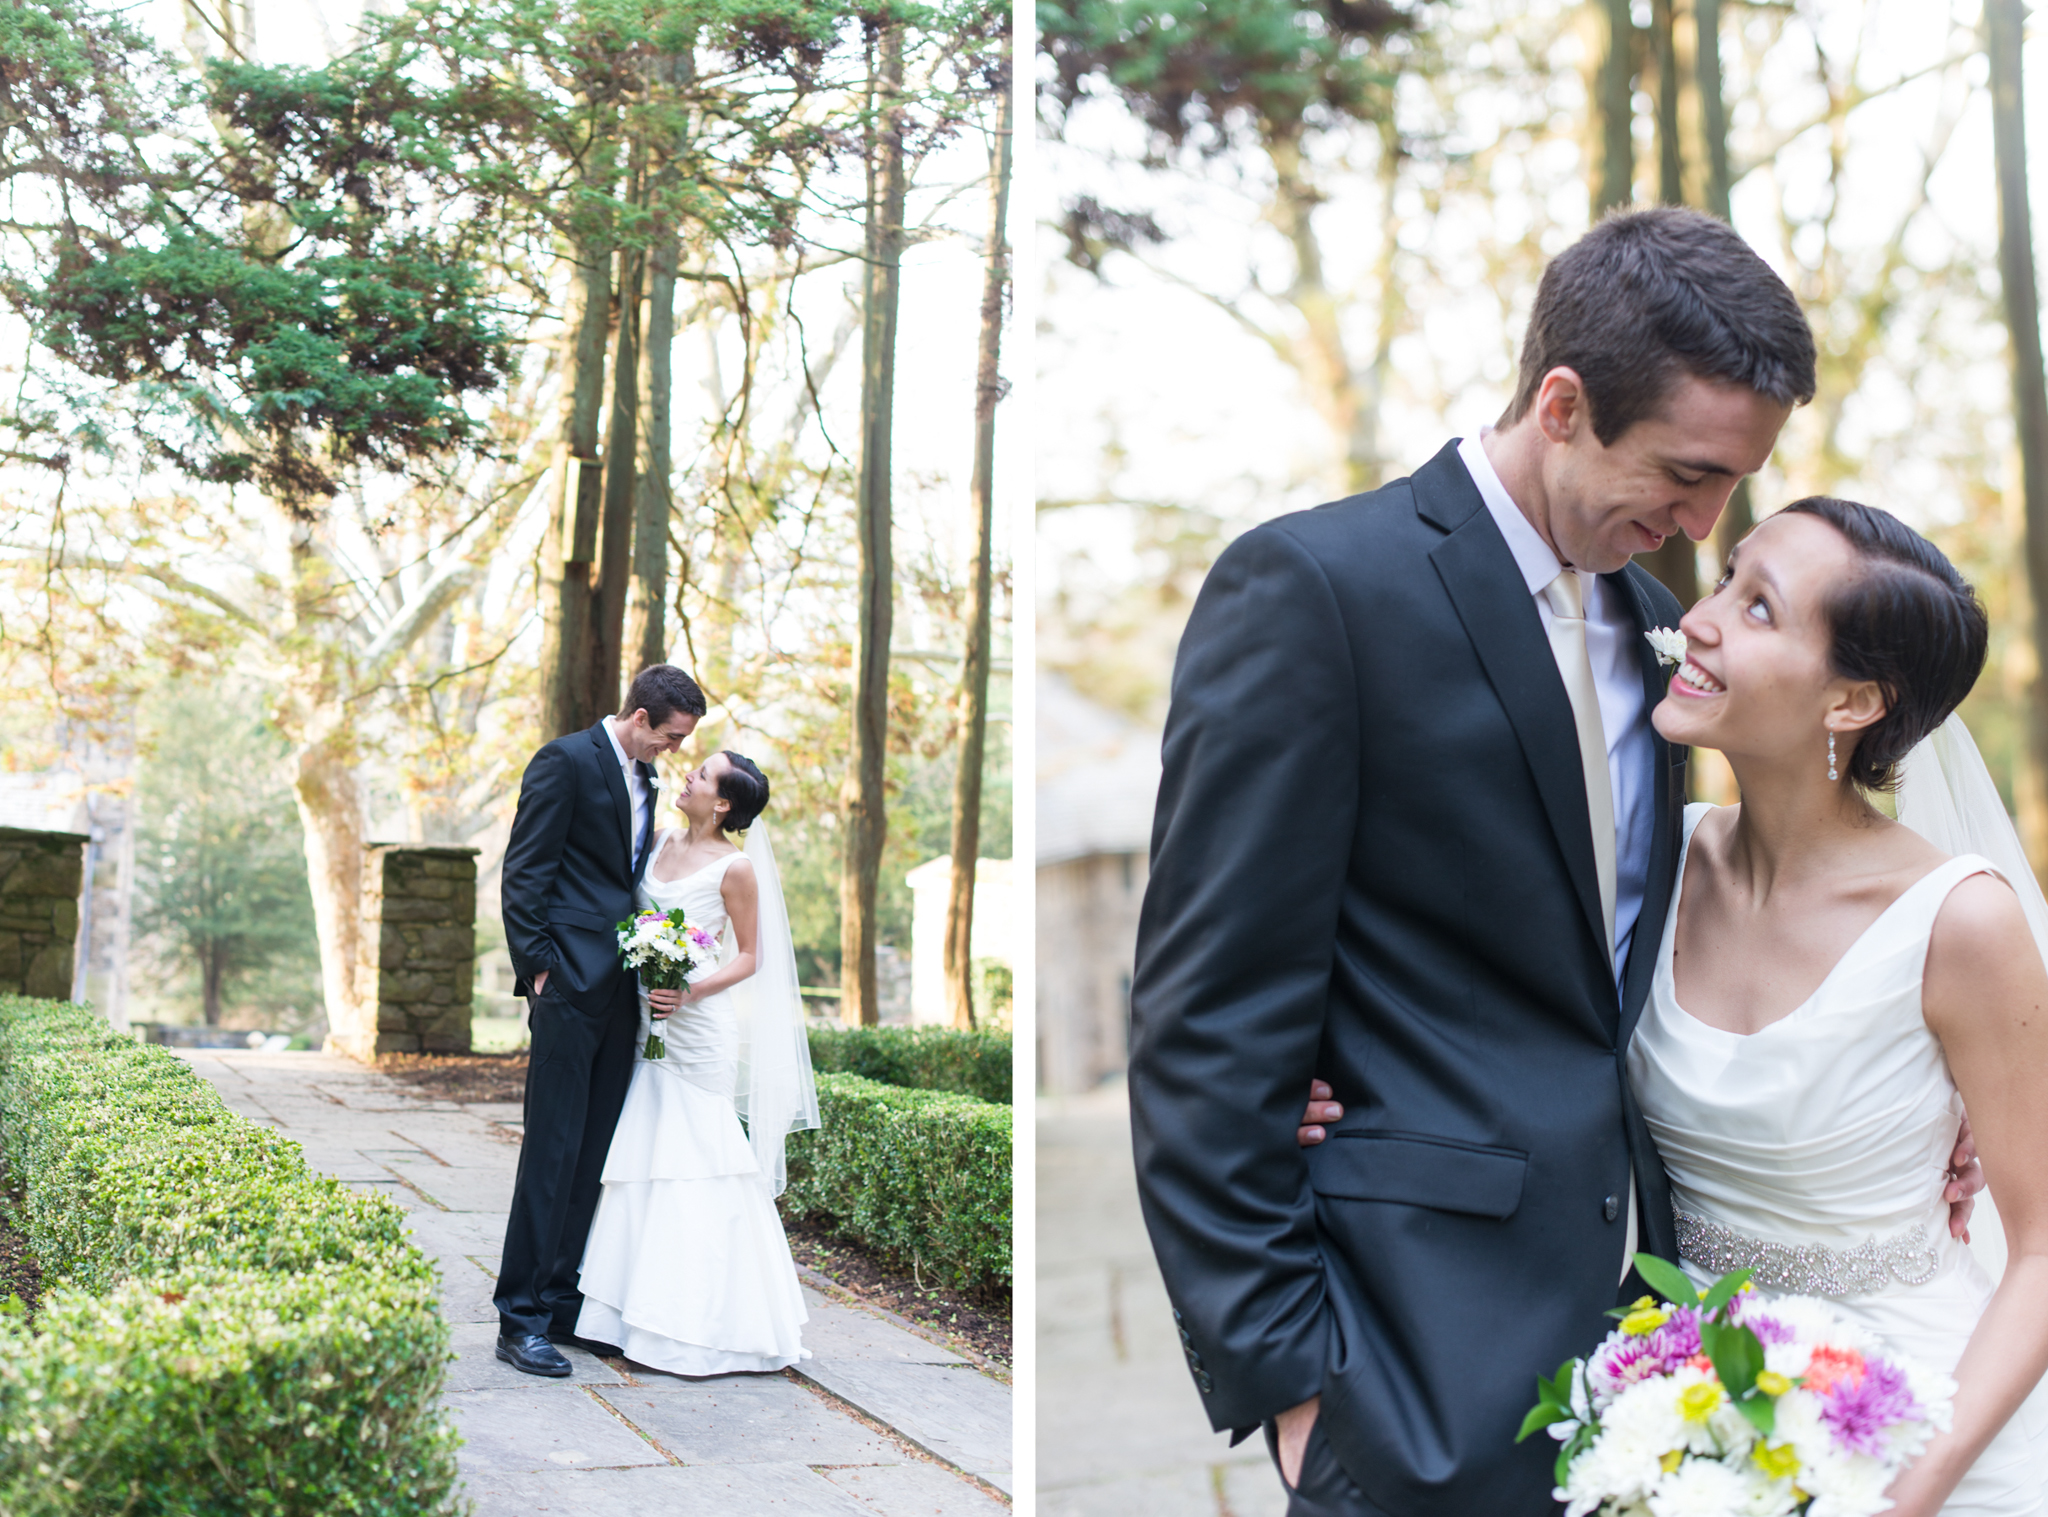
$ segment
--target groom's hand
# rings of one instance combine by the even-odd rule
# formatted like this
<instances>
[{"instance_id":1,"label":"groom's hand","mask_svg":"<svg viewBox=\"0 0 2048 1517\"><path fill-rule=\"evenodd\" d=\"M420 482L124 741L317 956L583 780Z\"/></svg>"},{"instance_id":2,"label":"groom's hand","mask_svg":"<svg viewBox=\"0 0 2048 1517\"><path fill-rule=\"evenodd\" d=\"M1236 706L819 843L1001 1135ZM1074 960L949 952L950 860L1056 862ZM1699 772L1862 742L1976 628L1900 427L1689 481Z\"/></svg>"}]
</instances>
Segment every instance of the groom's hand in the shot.
<instances>
[{"instance_id":1,"label":"groom's hand","mask_svg":"<svg viewBox=\"0 0 2048 1517\"><path fill-rule=\"evenodd\" d=\"M1968 1117L1966 1112L1961 1121L1957 1143L1950 1159L1949 1178L1944 1190L1944 1199L1950 1204L1949 1229L1951 1236L1969 1242L1968 1224L1974 1207L1974 1197L1985 1185Z\"/></svg>"},{"instance_id":2,"label":"groom's hand","mask_svg":"<svg viewBox=\"0 0 2048 1517\"><path fill-rule=\"evenodd\" d=\"M1319 1412L1320 1398L1318 1394L1303 1403L1280 1413L1275 1420L1280 1471L1284 1482L1291 1491L1298 1488L1303 1466L1307 1439Z\"/></svg>"},{"instance_id":3,"label":"groom's hand","mask_svg":"<svg viewBox=\"0 0 2048 1517\"><path fill-rule=\"evenodd\" d=\"M1334 1100L1331 1086L1320 1079L1313 1079L1311 1085L1310 1098L1305 1110L1302 1124L1297 1131L1297 1143L1303 1147L1313 1146L1322 1142L1327 1135L1322 1123L1334 1123L1343 1116L1344 1108Z\"/></svg>"},{"instance_id":4,"label":"groom's hand","mask_svg":"<svg viewBox=\"0 0 2048 1517\"><path fill-rule=\"evenodd\" d=\"M534 992L536 996L544 993L546 983L549 976L550 971L543 971L536 978L534 982Z\"/></svg>"}]
</instances>

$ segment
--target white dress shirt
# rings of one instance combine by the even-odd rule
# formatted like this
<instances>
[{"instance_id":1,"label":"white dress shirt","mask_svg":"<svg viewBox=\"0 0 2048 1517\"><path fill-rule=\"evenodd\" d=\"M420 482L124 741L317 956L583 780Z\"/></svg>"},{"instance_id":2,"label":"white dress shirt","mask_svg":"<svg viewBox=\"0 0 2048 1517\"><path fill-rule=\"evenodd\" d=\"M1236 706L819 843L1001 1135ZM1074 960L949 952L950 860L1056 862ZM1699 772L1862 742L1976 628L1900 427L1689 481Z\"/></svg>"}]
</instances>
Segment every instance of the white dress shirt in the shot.
<instances>
[{"instance_id":1,"label":"white dress shirt","mask_svg":"<svg viewBox=\"0 0 2048 1517\"><path fill-rule=\"evenodd\" d=\"M616 717L606 716L602 722L621 767L630 803L630 820L631 832L629 846L632 864L636 869L644 822L650 802L645 785L636 765L625 752L615 730Z\"/></svg>"}]
</instances>

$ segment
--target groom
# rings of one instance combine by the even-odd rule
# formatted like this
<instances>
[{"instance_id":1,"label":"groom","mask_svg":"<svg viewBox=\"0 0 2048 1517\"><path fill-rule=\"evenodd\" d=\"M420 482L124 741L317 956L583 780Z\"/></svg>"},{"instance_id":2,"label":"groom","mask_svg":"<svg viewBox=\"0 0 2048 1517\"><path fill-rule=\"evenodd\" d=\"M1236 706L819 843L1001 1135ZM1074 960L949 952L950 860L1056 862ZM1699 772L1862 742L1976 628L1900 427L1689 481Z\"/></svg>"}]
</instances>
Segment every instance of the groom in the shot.
<instances>
[{"instance_id":1,"label":"groom","mask_svg":"<svg viewBox=\"0 0 2048 1517\"><path fill-rule=\"evenodd\" d=\"M1695 212L1664 208L1611 216L1555 260L1542 278L1523 347L1517 391L1498 428L1447 445L1409 479L1250 531L1218 558L1178 652L1132 996L1131 1105L1141 1198L1191 1371L1214 1427L1245 1435L1263 1426L1300 1517L1535 1517L1552 1512L1549 1440L1513 1441L1538 1376L1598 1342L1633 1250L1677 1256L1667 1184L1623 1066L1674 882L1687 755L1666 746L1647 721L1668 677L1643 633L1678 623L1678 603L1631 559L1676 534L1705 540L1739 479L1763 466L1791 409L1815 392L1815 344L1794 295L1727 225ZM1302 1095L1320 1074L1346 1113L1312 1149L1295 1145Z\"/></svg>"},{"instance_id":2,"label":"groom","mask_svg":"<svg viewBox=\"0 0 2048 1517\"><path fill-rule=\"evenodd\" d=\"M601 1189L600 1176L629 1082L638 1021L634 978L623 971L615 925L629 915L657 822L652 760L682 744L708 709L699 686L679 668L656 664L641 671L629 686L622 713L545 745L528 764L502 868L504 933L517 975L515 992L530 997L531 1051L524 1106L524 1135L494 1302L501 1318L496 1357L527 1373L560 1378L572 1370L554 1342L573 1341L581 1302L577 1271Z\"/></svg>"}]
</instances>

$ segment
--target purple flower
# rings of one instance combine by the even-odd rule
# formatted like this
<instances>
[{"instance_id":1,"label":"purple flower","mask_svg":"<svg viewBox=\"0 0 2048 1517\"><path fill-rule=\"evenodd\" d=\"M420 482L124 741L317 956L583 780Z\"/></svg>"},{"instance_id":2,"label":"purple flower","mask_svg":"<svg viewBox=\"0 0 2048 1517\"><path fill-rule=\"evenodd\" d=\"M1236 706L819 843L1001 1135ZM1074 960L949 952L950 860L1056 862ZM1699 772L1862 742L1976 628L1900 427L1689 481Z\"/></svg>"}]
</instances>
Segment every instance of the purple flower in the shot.
<instances>
[{"instance_id":1,"label":"purple flower","mask_svg":"<svg viewBox=\"0 0 2048 1517\"><path fill-rule=\"evenodd\" d=\"M1886 1431L1893 1425L1925 1417L1909 1390L1903 1372L1885 1359L1867 1359L1860 1382L1844 1378L1835 1382L1823 1399L1822 1419L1829 1427L1835 1442L1842 1448L1880 1458L1887 1452Z\"/></svg>"},{"instance_id":2,"label":"purple flower","mask_svg":"<svg viewBox=\"0 0 2048 1517\"><path fill-rule=\"evenodd\" d=\"M1747 1311L1739 1311L1736 1315L1741 1324L1749 1328L1765 1346L1792 1343L1798 1336L1793 1329L1778 1319L1764 1314L1753 1308Z\"/></svg>"},{"instance_id":3,"label":"purple flower","mask_svg":"<svg viewBox=\"0 0 2048 1517\"><path fill-rule=\"evenodd\" d=\"M1596 1351L1588 1368L1588 1381L1596 1392L1610 1395L1638 1382L1652 1378L1664 1372L1666 1366L1649 1338L1615 1334Z\"/></svg>"},{"instance_id":4,"label":"purple flower","mask_svg":"<svg viewBox=\"0 0 2048 1517\"><path fill-rule=\"evenodd\" d=\"M1657 1356L1666 1372L1674 1370L1701 1352L1701 1345L1696 1312L1678 1307L1664 1325L1651 1333L1645 1341Z\"/></svg>"}]
</instances>

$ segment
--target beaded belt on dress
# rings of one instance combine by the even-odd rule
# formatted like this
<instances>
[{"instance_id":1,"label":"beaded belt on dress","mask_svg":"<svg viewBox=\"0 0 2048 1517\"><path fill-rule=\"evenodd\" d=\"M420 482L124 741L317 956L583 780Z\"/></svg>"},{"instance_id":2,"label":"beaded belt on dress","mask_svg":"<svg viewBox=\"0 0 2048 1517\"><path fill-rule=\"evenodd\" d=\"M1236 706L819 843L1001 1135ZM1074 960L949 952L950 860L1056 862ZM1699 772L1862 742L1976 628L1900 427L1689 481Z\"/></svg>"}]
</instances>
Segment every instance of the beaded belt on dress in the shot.
<instances>
[{"instance_id":1,"label":"beaded belt on dress","mask_svg":"<svg viewBox=\"0 0 2048 1517\"><path fill-rule=\"evenodd\" d=\"M1698 1216L1674 1209L1680 1256L1718 1274L1742 1268L1750 1269L1754 1284L1778 1291L1839 1297L1873 1294L1895 1281L1910 1286L1927 1283L1939 1269L1942 1255L1939 1243L1928 1243L1929 1224L1907 1228L1883 1240L1872 1237L1851 1250L1816 1244L1792 1245L1754 1238Z\"/></svg>"}]
</instances>

